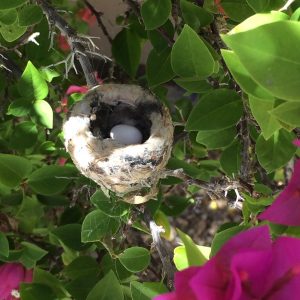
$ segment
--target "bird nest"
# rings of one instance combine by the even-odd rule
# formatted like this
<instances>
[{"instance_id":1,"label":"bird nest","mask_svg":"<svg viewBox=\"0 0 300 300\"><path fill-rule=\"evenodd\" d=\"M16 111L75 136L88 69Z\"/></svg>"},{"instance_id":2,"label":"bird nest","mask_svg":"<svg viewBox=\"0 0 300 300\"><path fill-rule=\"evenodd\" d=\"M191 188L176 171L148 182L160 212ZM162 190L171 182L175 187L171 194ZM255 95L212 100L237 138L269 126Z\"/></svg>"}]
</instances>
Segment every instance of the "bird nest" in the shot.
<instances>
[{"instance_id":1,"label":"bird nest","mask_svg":"<svg viewBox=\"0 0 300 300\"><path fill-rule=\"evenodd\" d=\"M170 115L167 108L162 105L152 94L135 85L105 84L90 90L81 101L74 105L63 126L65 145L74 163L82 174L96 182L104 191L113 192L124 201L136 204L145 202L154 196L157 192L156 188L158 181L162 176L166 164L170 156L173 137L173 127ZM119 125L123 126L125 131L130 127L139 132L140 140L134 144L128 144L123 139L119 140L112 137L112 130ZM133 132L125 132L130 138Z\"/></svg>"}]
</instances>

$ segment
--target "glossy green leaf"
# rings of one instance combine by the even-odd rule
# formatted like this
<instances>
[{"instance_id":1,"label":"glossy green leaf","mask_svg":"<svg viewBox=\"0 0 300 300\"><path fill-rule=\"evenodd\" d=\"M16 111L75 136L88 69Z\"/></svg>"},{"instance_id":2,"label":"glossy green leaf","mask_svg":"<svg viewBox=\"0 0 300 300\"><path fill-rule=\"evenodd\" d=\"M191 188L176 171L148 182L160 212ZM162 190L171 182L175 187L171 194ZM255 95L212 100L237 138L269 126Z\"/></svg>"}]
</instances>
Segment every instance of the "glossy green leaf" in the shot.
<instances>
[{"instance_id":1,"label":"glossy green leaf","mask_svg":"<svg viewBox=\"0 0 300 300\"><path fill-rule=\"evenodd\" d=\"M177 84L191 93L204 93L209 91L212 90L212 86L205 80L200 80L197 78L177 78L173 80L177 83L175 84Z\"/></svg>"},{"instance_id":2,"label":"glossy green leaf","mask_svg":"<svg viewBox=\"0 0 300 300\"><path fill-rule=\"evenodd\" d=\"M1 0L0 3L0 7L1 11L3 9L8 9L17 7L22 5L26 3L28 1L26 0Z\"/></svg>"},{"instance_id":3,"label":"glossy green leaf","mask_svg":"<svg viewBox=\"0 0 300 300\"><path fill-rule=\"evenodd\" d=\"M59 77L61 74L58 72L52 69L48 68L44 68L40 69L41 74L44 79L48 82L52 82L53 78Z\"/></svg>"},{"instance_id":4,"label":"glossy green leaf","mask_svg":"<svg viewBox=\"0 0 300 300\"><path fill-rule=\"evenodd\" d=\"M45 256L48 252L43 249L32 243L26 242L21 242L22 246L23 246L21 258L20 256L19 261L28 269L29 269L33 268L36 264L37 260L38 261Z\"/></svg>"},{"instance_id":5,"label":"glossy green leaf","mask_svg":"<svg viewBox=\"0 0 300 300\"><path fill-rule=\"evenodd\" d=\"M185 246L188 263L188 266L200 266L204 264L207 260L207 259L199 249L197 245L194 243L190 237L178 229L177 230L178 234L184 245Z\"/></svg>"},{"instance_id":6,"label":"glossy green leaf","mask_svg":"<svg viewBox=\"0 0 300 300\"><path fill-rule=\"evenodd\" d=\"M19 25L22 26L30 26L40 22L43 16L43 14L42 10L39 6L32 4L34 5L28 5L23 7L21 11L20 9L18 16L19 20Z\"/></svg>"},{"instance_id":7,"label":"glossy green leaf","mask_svg":"<svg viewBox=\"0 0 300 300\"><path fill-rule=\"evenodd\" d=\"M12 115L18 117L27 116L25 115L29 114L32 108L32 106L30 102L26 100L20 99L14 101L9 105L7 113L8 115Z\"/></svg>"},{"instance_id":8,"label":"glossy green leaf","mask_svg":"<svg viewBox=\"0 0 300 300\"><path fill-rule=\"evenodd\" d=\"M24 178L29 174L32 168L31 163L26 159L22 157L8 154L0 154L0 182L6 186L13 188L19 185Z\"/></svg>"},{"instance_id":9,"label":"glossy green leaf","mask_svg":"<svg viewBox=\"0 0 300 300\"><path fill-rule=\"evenodd\" d=\"M130 283L130 287L132 300L151 300L156 296L160 294L166 293L169 291L168 290L162 283L158 282L145 282L141 283L137 281L133 281Z\"/></svg>"},{"instance_id":10,"label":"glossy green leaf","mask_svg":"<svg viewBox=\"0 0 300 300\"><path fill-rule=\"evenodd\" d=\"M288 21L279 21L260 26L254 29L234 34L224 35L223 39L228 46L234 50L241 62L250 74L252 78L276 97L287 100L296 101L300 101L299 92L300 94L300 58L294 50L297 48L300 40L300 23Z\"/></svg>"},{"instance_id":11,"label":"glossy green leaf","mask_svg":"<svg viewBox=\"0 0 300 300\"><path fill-rule=\"evenodd\" d=\"M292 143L293 139L295 138L293 134L282 129L272 134L274 135L267 140L266 141L261 133L256 142L256 147L255 149L258 160L261 166L269 173L273 172L277 169L282 167L292 158L296 151L296 147Z\"/></svg>"},{"instance_id":12,"label":"glossy green leaf","mask_svg":"<svg viewBox=\"0 0 300 300\"><path fill-rule=\"evenodd\" d=\"M104 213L109 216L114 217L118 217L123 216L128 213L129 209L129 204L119 200L113 200L109 198L99 189L92 195L92 196L90 200L94 205Z\"/></svg>"},{"instance_id":13,"label":"glossy green leaf","mask_svg":"<svg viewBox=\"0 0 300 300\"><path fill-rule=\"evenodd\" d=\"M68 265L64 270L64 274L71 279L75 279L79 277L97 277L100 271L99 265L95 259L89 256L79 256Z\"/></svg>"},{"instance_id":14,"label":"glossy green leaf","mask_svg":"<svg viewBox=\"0 0 300 300\"><path fill-rule=\"evenodd\" d=\"M300 117L299 119L300 113L300 103L298 102L286 102L281 104L269 112L271 116L276 118L282 122L287 124L293 127L300 127Z\"/></svg>"},{"instance_id":15,"label":"glossy green leaf","mask_svg":"<svg viewBox=\"0 0 300 300\"><path fill-rule=\"evenodd\" d=\"M213 15L201 7L185 0L181 0L180 3L181 10L184 21L192 28L197 31L201 27L209 25L213 20Z\"/></svg>"},{"instance_id":16,"label":"glossy green leaf","mask_svg":"<svg viewBox=\"0 0 300 300\"><path fill-rule=\"evenodd\" d=\"M254 97L250 96L249 99L250 108L253 115L260 127L263 135L266 140L270 138L273 134L275 132L281 128L282 126L270 112L274 107L275 105L275 100L272 101L261 99Z\"/></svg>"},{"instance_id":17,"label":"glossy green leaf","mask_svg":"<svg viewBox=\"0 0 300 300\"><path fill-rule=\"evenodd\" d=\"M150 261L150 254L148 250L144 248L140 247L133 247L129 248L126 248L124 252L119 255L118 258L122 265L128 270L132 272L140 272L144 270L149 265Z\"/></svg>"},{"instance_id":18,"label":"glossy green leaf","mask_svg":"<svg viewBox=\"0 0 300 300\"><path fill-rule=\"evenodd\" d=\"M222 7L227 15L233 20L237 22L240 22L254 14L254 12L249 5L248 5L246 0L222 0Z\"/></svg>"},{"instance_id":19,"label":"glossy green leaf","mask_svg":"<svg viewBox=\"0 0 300 300\"><path fill-rule=\"evenodd\" d=\"M33 103L32 114L33 119L37 121L39 123L47 128L53 128L53 111L50 105L47 101L43 100L38 100Z\"/></svg>"},{"instance_id":20,"label":"glossy green leaf","mask_svg":"<svg viewBox=\"0 0 300 300\"><path fill-rule=\"evenodd\" d=\"M205 145L208 149L217 149L225 147L229 145L234 139L236 135L236 129L235 127L231 127L222 130L218 130L200 131L197 134L196 141L201 144Z\"/></svg>"},{"instance_id":21,"label":"glossy green leaf","mask_svg":"<svg viewBox=\"0 0 300 300\"><path fill-rule=\"evenodd\" d=\"M166 49L161 52L162 53L157 53L155 49L152 50L149 55L147 61L146 68L146 72L148 83L150 87L153 87L166 82L170 81L175 75L172 69L171 64L170 55L170 51L167 47Z\"/></svg>"},{"instance_id":22,"label":"glossy green leaf","mask_svg":"<svg viewBox=\"0 0 300 300\"><path fill-rule=\"evenodd\" d=\"M113 41L112 46L112 53L117 63L121 65L124 69L132 78L135 77L139 65L141 54L141 41L136 33L128 29L124 29L120 32L119 32Z\"/></svg>"},{"instance_id":23,"label":"glossy green leaf","mask_svg":"<svg viewBox=\"0 0 300 300\"><path fill-rule=\"evenodd\" d=\"M172 67L175 73L180 76L189 78L194 77L202 78L211 75L214 71L215 63L214 59L206 45L193 29L187 25L185 25L172 48L171 57L171 61Z\"/></svg>"},{"instance_id":24,"label":"glossy green leaf","mask_svg":"<svg viewBox=\"0 0 300 300\"><path fill-rule=\"evenodd\" d=\"M27 99L31 101L36 100L41 100L45 98L48 94L48 86L46 82L40 73L30 61L29 61L22 75L21 79L18 83L18 88L19 94L23 96L22 97Z\"/></svg>"},{"instance_id":25,"label":"glossy green leaf","mask_svg":"<svg viewBox=\"0 0 300 300\"><path fill-rule=\"evenodd\" d=\"M243 65L242 65L237 56L233 51L222 49L221 52L223 58L226 64L232 75L241 88L248 94L264 99L269 100L275 98L268 91L259 85L254 81L249 73Z\"/></svg>"},{"instance_id":26,"label":"glossy green leaf","mask_svg":"<svg viewBox=\"0 0 300 300\"><path fill-rule=\"evenodd\" d=\"M26 32L27 28L28 27L25 27L19 26L18 21L17 19L14 23L7 25L0 23L0 33L6 42L13 42L23 35Z\"/></svg>"},{"instance_id":27,"label":"glossy green leaf","mask_svg":"<svg viewBox=\"0 0 300 300\"><path fill-rule=\"evenodd\" d=\"M174 249L174 255L173 259L177 270L180 271L189 267L189 264L187 254L187 250L185 246L179 246ZM201 246L197 245L198 250L200 251L207 261L209 258L211 249L210 248L210 247Z\"/></svg>"},{"instance_id":28,"label":"glossy green leaf","mask_svg":"<svg viewBox=\"0 0 300 300\"><path fill-rule=\"evenodd\" d=\"M6 10L0 10L0 24L9 25L14 24L18 16L17 11L16 9L8 9Z\"/></svg>"},{"instance_id":29,"label":"glossy green leaf","mask_svg":"<svg viewBox=\"0 0 300 300\"><path fill-rule=\"evenodd\" d=\"M36 283L29 283L31 284L25 283L21 283L20 288L20 298L23 300L41 300L39 299L48 300L52 300L56 298L55 294L54 293L51 288L45 285Z\"/></svg>"},{"instance_id":30,"label":"glossy green leaf","mask_svg":"<svg viewBox=\"0 0 300 300\"><path fill-rule=\"evenodd\" d=\"M51 231L53 235L54 234L63 244L71 249L78 251L85 249L87 245L82 243L81 240L81 225L79 224L65 224L67 225L60 226Z\"/></svg>"},{"instance_id":31,"label":"glossy green leaf","mask_svg":"<svg viewBox=\"0 0 300 300\"><path fill-rule=\"evenodd\" d=\"M238 140L235 140L230 146L225 149L221 155L220 159L220 163L222 168L226 173L229 176L236 175L238 174L240 169L241 163L242 146Z\"/></svg>"},{"instance_id":32,"label":"glossy green leaf","mask_svg":"<svg viewBox=\"0 0 300 300\"><path fill-rule=\"evenodd\" d=\"M205 94L195 106L190 115L187 121L186 126L186 130L190 131L197 130L222 130L233 126L238 122L242 115L243 106L242 101L238 94L235 91L226 89L218 89L206 94Z\"/></svg>"},{"instance_id":33,"label":"glossy green leaf","mask_svg":"<svg viewBox=\"0 0 300 300\"><path fill-rule=\"evenodd\" d=\"M213 239L211 249L211 253L210 255L211 257L217 254L217 253L220 249L230 238L243 231L249 228L249 226L244 225L241 225L237 226L231 227L216 233Z\"/></svg>"},{"instance_id":34,"label":"glossy green leaf","mask_svg":"<svg viewBox=\"0 0 300 300\"><path fill-rule=\"evenodd\" d=\"M52 195L57 194L63 191L72 180L77 172L74 167L50 165L46 165L34 171L29 177L28 180L28 184L32 190L39 194L46 195Z\"/></svg>"},{"instance_id":35,"label":"glossy green leaf","mask_svg":"<svg viewBox=\"0 0 300 300\"><path fill-rule=\"evenodd\" d=\"M145 26L146 30L152 30L161 26L167 21L171 12L172 5L171 0L146 0L143 4L141 8L141 13Z\"/></svg>"},{"instance_id":36,"label":"glossy green leaf","mask_svg":"<svg viewBox=\"0 0 300 300\"><path fill-rule=\"evenodd\" d=\"M17 124L10 138L10 145L13 149L17 149L20 150L32 147L35 143L36 143L38 134L38 130L36 126L33 122L27 121Z\"/></svg>"},{"instance_id":37,"label":"glossy green leaf","mask_svg":"<svg viewBox=\"0 0 300 300\"><path fill-rule=\"evenodd\" d=\"M116 276L113 271L109 271L94 287L90 292L85 300L123 300L124 296L122 291L121 286Z\"/></svg>"},{"instance_id":38,"label":"glossy green leaf","mask_svg":"<svg viewBox=\"0 0 300 300\"><path fill-rule=\"evenodd\" d=\"M10 256L9 255L9 244L5 234L0 231L0 255L6 257Z\"/></svg>"},{"instance_id":39,"label":"glossy green leaf","mask_svg":"<svg viewBox=\"0 0 300 300\"><path fill-rule=\"evenodd\" d=\"M285 4L286 0L246 0L248 4L254 11L258 13L263 12L268 12L272 10L277 10L282 7Z\"/></svg>"},{"instance_id":40,"label":"glossy green leaf","mask_svg":"<svg viewBox=\"0 0 300 300\"><path fill-rule=\"evenodd\" d=\"M81 239L83 243L99 241L106 236L115 234L114 233L118 230L119 226L119 222L116 218L112 218L108 216L99 210L95 210L87 214L82 224Z\"/></svg>"}]
</instances>

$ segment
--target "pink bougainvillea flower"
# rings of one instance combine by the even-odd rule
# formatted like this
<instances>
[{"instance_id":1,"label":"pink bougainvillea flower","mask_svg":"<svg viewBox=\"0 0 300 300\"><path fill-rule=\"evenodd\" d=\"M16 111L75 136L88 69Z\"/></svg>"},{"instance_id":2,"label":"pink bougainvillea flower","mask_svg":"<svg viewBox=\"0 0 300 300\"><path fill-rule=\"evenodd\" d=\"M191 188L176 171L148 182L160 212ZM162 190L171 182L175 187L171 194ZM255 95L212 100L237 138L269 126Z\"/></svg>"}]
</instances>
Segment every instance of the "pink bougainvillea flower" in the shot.
<instances>
[{"instance_id":1,"label":"pink bougainvillea flower","mask_svg":"<svg viewBox=\"0 0 300 300\"><path fill-rule=\"evenodd\" d=\"M297 161L294 167L294 172L289 183L285 188L278 196L272 204L263 212L257 217L261 220L267 220L271 222L289 226L300 226L300 160Z\"/></svg>"},{"instance_id":2,"label":"pink bougainvillea flower","mask_svg":"<svg viewBox=\"0 0 300 300\"><path fill-rule=\"evenodd\" d=\"M58 35L57 38L57 42L58 46L61 50L65 52L69 52L71 50L70 46L67 41L66 37L62 35Z\"/></svg>"},{"instance_id":3,"label":"pink bougainvillea flower","mask_svg":"<svg viewBox=\"0 0 300 300\"><path fill-rule=\"evenodd\" d=\"M26 270L21 264L17 263L6 263L0 266L0 300L14 300L19 298L19 289L20 283L24 282L28 283L32 281L33 274L32 270Z\"/></svg>"},{"instance_id":4,"label":"pink bougainvillea flower","mask_svg":"<svg viewBox=\"0 0 300 300\"><path fill-rule=\"evenodd\" d=\"M73 85L69 86L66 92L66 95L70 95L76 93L81 93L83 94L87 92L88 90L87 86L82 86Z\"/></svg>"},{"instance_id":5,"label":"pink bougainvillea flower","mask_svg":"<svg viewBox=\"0 0 300 300\"><path fill-rule=\"evenodd\" d=\"M191 267L175 274L175 291L162 295L156 297L155 300L264 300L298 300L300 291L300 239L289 237L280 237L272 242L269 229L266 225L247 230L238 234L225 243L218 253L204 265L200 267Z\"/></svg>"},{"instance_id":6,"label":"pink bougainvillea flower","mask_svg":"<svg viewBox=\"0 0 300 300\"><path fill-rule=\"evenodd\" d=\"M96 22L96 18L92 11L88 8L83 8L79 10L77 14L79 18L85 22L90 26L93 26Z\"/></svg>"},{"instance_id":7,"label":"pink bougainvillea flower","mask_svg":"<svg viewBox=\"0 0 300 300\"><path fill-rule=\"evenodd\" d=\"M293 143L295 146L300 147L300 139L295 139L293 142Z\"/></svg>"}]
</instances>

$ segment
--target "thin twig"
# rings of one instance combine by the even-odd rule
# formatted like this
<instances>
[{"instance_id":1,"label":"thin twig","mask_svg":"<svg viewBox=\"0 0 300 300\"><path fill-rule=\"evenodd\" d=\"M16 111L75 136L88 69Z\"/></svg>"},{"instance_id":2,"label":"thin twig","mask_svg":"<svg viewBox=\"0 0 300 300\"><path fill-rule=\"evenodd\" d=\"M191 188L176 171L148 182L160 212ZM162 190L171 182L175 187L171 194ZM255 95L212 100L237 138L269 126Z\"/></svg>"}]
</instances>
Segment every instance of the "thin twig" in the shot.
<instances>
[{"instance_id":1,"label":"thin twig","mask_svg":"<svg viewBox=\"0 0 300 300\"><path fill-rule=\"evenodd\" d=\"M98 85L91 63L85 49L84 45L79 41L81 40L77 33L57 12L46 0L36 0L42 9L44 13L47 17L50 26L53 25L58 28L65 37L67 37L68 42L74 55L78 60L81 66L85 76L86 81L88 86L92 87Z\"/></svg>"},{"instance_id":2,"label":"thin twig","mask_svg":"<svg viewBox=\"0 0 300 300\"><path fill-rule=\"evenodd\" d=\"M175 270L173 265L171 262L171 258L166 248L162 239L161 238L160 233L162 232L162 228L155 223L152 219L151 215L149 211L145 210L144 214L144 218L150 229L153 241L153 243L155 247L156 248L162 262L163 267L163 271L165 275L167 280L167 284L168 288L173 289L174 285L174 276Z\"/></svg>"},{"instance_id":3,"label":"thin twig","mask_svg":"<svg viewBox=\"0 0 300 300\"><path fill-rule=\"evenodd\" d=\"M22 74L22 70L15 64L15 62L6 55L5 54L0 52L0 66L1 66L15 77L16 77L16 79L20 78Z\"/></svg>"},{"instance_id":4,"label":"thin twig","mask_svg":"<svg viewBox=\"0 0 300 300\"><path fill-rule=\"evenodd\" d=\"M103 33L107 38L110 43L112 43L113 39L112 38L108 32L103 22L101 16L102 18L103 13L96 10L92 4L90 4L90 2L86 0L84 0L84 2L88 8L89 8L96 18L97 20L98 25L101 29Z\"/></svg>"}]
</instances>

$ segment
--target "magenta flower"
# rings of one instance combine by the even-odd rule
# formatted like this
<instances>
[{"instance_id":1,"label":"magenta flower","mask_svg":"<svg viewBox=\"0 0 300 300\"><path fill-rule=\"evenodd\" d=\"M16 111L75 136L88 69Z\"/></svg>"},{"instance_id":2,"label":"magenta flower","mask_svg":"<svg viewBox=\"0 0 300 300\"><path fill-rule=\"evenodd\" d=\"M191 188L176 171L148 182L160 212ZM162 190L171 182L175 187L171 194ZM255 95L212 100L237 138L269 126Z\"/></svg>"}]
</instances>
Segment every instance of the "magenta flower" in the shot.
<instances>
[{"instance_id":1,"label":"magenta flower","mask_svg":"<svg viewBox=\"0 0 300 300\"><path fill-rule=\"evenodd\" d=\"M70 86L69 86L66 92L66 95L70 95L74 93L80 93L85 94L88 90L87 86L82 86L72 85Z\"/></svg>"},{"instance_id":2,"label":"magenta flower","mask_svg":"<svg viewBox=\"0 0 300 300\"><path fill-rule=\"evenodd\" d=\"M221 248L219 252L204 265L200 267L191 267L175 274L175 291L168 294L157 296L154 300L286 300L298 300L300 291L300 239L289 237L280 237L273 241L271 239L268 226L264 226L256 227L240 233L232 238Z\"/></svg>"},{"instance_id":3,"label":"magenta flower","mask_svg":"<svg viewBox=\"0 0 300 300\"><path fill-rule=\"evenodd\" d=\"M300 160L298 160L294 167L294 172L290 181L283 191L281 192L272 204L263 212L257 217L261 220L267 220L271 222L289 226L300 226Z\"/></svg>"},{"instance_id":4,"label":"magenta flower","mask_svg":"<svg viewBox=\"0 0 300 300\"><path fill-rule=\"evenodd\" d=\"M20 283L25 282L31 282L32 280L33 274L32 270L26 270L21 264L17 263L6 263L0 266L0 300L14 300L19 298L19 289Z\"/></svg>"},{"instance_id":5,"label":"magenta flower","mask_svg":"<svg viewBox=\"0 0 300 300\"><path fill-rule=\"evenodd\" d=\"M300 139L295 139L293 142L293 143L295 146L300 147Z\"/></svg>"}]
</instances>

